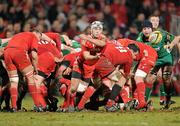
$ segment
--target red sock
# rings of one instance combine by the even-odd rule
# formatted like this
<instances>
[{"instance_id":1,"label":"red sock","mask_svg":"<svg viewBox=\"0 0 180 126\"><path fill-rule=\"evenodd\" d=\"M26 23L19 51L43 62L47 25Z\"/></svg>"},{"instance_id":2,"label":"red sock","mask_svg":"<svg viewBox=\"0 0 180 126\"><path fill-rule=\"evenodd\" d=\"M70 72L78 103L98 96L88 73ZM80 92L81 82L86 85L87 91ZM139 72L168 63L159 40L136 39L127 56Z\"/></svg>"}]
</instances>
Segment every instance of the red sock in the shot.
<instances>
[{"instance_id":1,"label":"red sock","mask_svg":"<svg viewBox=\"0 0 180 126\"><path fill-rule=\"evenodd\" d=\"M129 94L129 86L124 86L120 92L120 95L124 103L126 103L130 101Z\"/></svg>"},{"instance_id":2,"label":"red sock","mask_svg":"<svg viewBox=\"0 0 180 126\"><path fill-rule=\"evenodd\" d=\"M68 107L67 104L67 102L65 98L64 101L62 105L62 108L67 108Z\"/></svg>"},{"instance_id":3,"label":"red sock","mask_svg":"<svg viewBox=\"0 0 180 126\"><path fill-rule=\"evenodd\" d=\"M160 101L166 101L166 97L164 96L160 96Z\"/></svg>"},{"instance_id":4,"label":"red sock","mask_svg":"<svg viewBox=\"0 0 180 126\"><path fill-rule=\"evenodd\" d=\"M16 104L17 100L18 92L16 87L10 87L10 92L11 98L12 108L16 108L17 110L17 105Z\"/></svg>"},{"instance_id":5,"label":"red sock","mask_svg":"<svg viewBox=\"0 0 180 126\"><path fill-rule=\"evenodd\" d=\"M74 106L74 101L76 94L77 93L73 93L72 95L71 93L70 100L69 106L70 104L70 106Z\"/></svg>"},{"instance_id":6,"label":"red sock","mask_svg":"<svg viewBox=\"0 0 180 126\"><path fill-rule=\"evenodd\" d=\"M40 94L44 96L42 97L46 97L47 95L47 88L44 84L40 86Z\"/></svg>"},{"instance_id":7,"label":"red sock","mask_svg":"<svg viewBox=\"0 0 180 126\"><path fill-rule=\"evenodd\" d=\"M45 100L44 97L44 91L42 90L42 86L39 88L37 88L38 96L39 104L42 105L43 108L46 108L46 104L47 105Z\"/></svg>"},{"instance_id":8,"label":"red sock","mask_svg":"<svg viewBox=\"0 0 180 126\"><path fill-rule=\"evenodd\" d=\"M146 83L145 86L147 88L153 88L153 84L151 83Z\"/></svg>"},{"instance_id":9,"label":"red sock","mask_svg":"<svg viewBox=\"0 0 180 126\"><path fill-rule=\"evenodd\" d=\"M61 85L62 84L70 85L71 81L67 79L63 78L61 78L60 81Z\"/></svg>"},{"instance_id":10,"label":"red sock","mask_svg":"<svg viewBox=\"0 0 180 126\"><path fill-rule=\"evenodd\" d=\"M34 103L36 106L40 106L40 103L38 99L39 98L38 95L37 89L35 85L31 84L28 84L28 88L34 102ZM39 93L40 93L40 92L39 91Z\"/></svg>"},{"instance_id":11,"label":"red sock","mask_svg":"<svg viewBox=\"0 0 180 126\"><path fill-rule=\"evenodd\" d=\"M114 105L115 103L115 101L110 99L109 99L106 105L108 107L110 107Z\"/></svg>"},{"instance_id":12,"label":"red sock","mask_svg":"<svg viewBox=\"0 0 180 126\"><path fill-rule=\"evenodd\" d=\"M69 94L68 89L66 89L66 91L64 95L64 101L62 105L62 108L67 108L69 106L70 100L70 92Z\"/></svg>"},{"instance_id":13,"label":"red sock","mask_svg":"<svg viewBox=\"0 0 180 126\"><path fill-rule=\"evenodd\" d=\"M138 93L137 88L136 88L133 93L133 98L138 100Z\"/></svg>"},{"instance_id":14,"label":"red sock","mask_svg":"<svg viewBox=\"0 0 180 126\"><path fill-rule=\"evenodd\" d=\"M138 99L139 103L138 108L142 108L146 105L145 98L145 83L143 82L139 82L141 83L137 83L136 87L137 86Z\"/></svg>"},{"instance_id":15,"label":"red sock","mask_svg":"<svg viewBox=\"0 0 180 126\"><path fill-rule=\"evenodd\" d=\"M78 105L79 110L80 109L83 109L85 104L90 97L92 96L95 91L95 88L91 86L89 87L88 87L81 99Z\"/></svg>"}]
</instances>

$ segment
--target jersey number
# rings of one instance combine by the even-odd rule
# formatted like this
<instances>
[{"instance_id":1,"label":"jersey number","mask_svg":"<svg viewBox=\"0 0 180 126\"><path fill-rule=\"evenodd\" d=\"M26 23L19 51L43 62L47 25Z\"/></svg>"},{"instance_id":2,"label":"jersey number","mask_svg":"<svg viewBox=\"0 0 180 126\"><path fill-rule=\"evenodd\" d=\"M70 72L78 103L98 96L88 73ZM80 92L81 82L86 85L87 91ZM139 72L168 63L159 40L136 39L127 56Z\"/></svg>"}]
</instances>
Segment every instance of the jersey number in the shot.
<instances>
[{"instance_id":1,"label":"jersey number","mask_svg":"<svg viewBox=\"0 0 180 126\"><path fill-rule=\"evenodd\" d=\"M49 44L49 42L44 40L42 40L37 43L39 44Z\"/></svg>"},{"instance_id":2,"label":"jersey number","mask_svg":"<svg viewBox=\"0 0 180 126\"><path fill-rule=\"evenodd\" d=\"M116 49L120 50L118 51L122 53L124 52L128 52L127 51L124 47L119 46L116 46Z\"/></svg>"}]
</instances>

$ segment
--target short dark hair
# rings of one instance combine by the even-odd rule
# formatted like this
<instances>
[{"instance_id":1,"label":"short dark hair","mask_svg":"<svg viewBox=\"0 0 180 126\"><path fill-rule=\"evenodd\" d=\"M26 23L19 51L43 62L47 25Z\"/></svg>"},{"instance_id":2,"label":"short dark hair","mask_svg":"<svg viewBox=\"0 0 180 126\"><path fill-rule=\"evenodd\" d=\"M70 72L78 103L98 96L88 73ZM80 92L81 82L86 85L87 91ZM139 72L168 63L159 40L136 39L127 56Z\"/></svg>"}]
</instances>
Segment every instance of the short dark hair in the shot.
<instances>
[{"instance_id":1,"label":"short dark hair","mask_svg":"<svg viewBox=\"0 0 180 126\"><path fill-rule=\"evenodd\" d=\"M153 14L149 16L149 20L151 17L156 17L160 18L159 15Z\"/></svg>"},{"instance_id":2,"label":"short dark hair","mask_svg":"<svg viewBox=\"0 0 180 126\"><path fill-rule=\"evenodd\" d=\"M36 28L32 28L31 30L30 28L30 32L34 32L40 34L42 37L42 33Z\"/></svg>"},{"instance_id":3,"label":"short dark hair","mask_svg":"<svg viewBox=\"0 0 180 126\"><path fill-rule=\"evenodd\" d=\"M135 52L140 52L140 50L138 46L134 43L132 43L127 46L127 47Z\"/></svg>"},{"instance_id":4,"label":"short dark hair","mask_svg":"<svg viewBox=\"0 0 180 126\"><path fill-rule=\"evenodd\" d=\"M151 22L148 20L144 20L142 24L142 28L148 27L152 28L153 27Z\"/></svg>"}]
</instances>

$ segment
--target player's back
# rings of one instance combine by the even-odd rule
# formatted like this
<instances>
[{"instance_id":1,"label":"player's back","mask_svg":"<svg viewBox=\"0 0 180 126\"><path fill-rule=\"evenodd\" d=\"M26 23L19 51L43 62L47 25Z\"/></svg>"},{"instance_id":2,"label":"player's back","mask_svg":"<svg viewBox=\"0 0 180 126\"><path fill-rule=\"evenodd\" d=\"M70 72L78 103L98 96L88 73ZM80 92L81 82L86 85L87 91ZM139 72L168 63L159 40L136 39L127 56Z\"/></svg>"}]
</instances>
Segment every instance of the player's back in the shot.
<instances>
[{"instance_id":1,"label":"player's back","mask_svg":"<svg viewBox=\"0 0 180 126\"><path fill-rule=\"evenodd\" d=\"M38 43L38 55L42 55L41 54L48 51L49 52L50 52L55 56L59 58L63 57L62 56L56 47L49 42L45 41L41 41L39 42Z\"/></svg>"},{"instance_id":2,"label":"player's back","mask_svg":"<svg viewBox=\"0 0 180 126\"><path fill-rule=\"evenodd\" d=\"M22 49L28 51L29 51L34 48L37 48L38 40L34 34L30 32L23 32L18 34L17 34L14 36L12 38L9 42L6 48L15 48Z\"/></svg>"},{"instance_id":3,"label":"player's back","mask_svg":"<svg viewBox=\"0 0 180 126\"><path fill-rule=\"evenodd\" d=\"M74 66L73 65L76 59L81 53L82 52L75 52L77 53L72 53L68 54L65 56L64 57L64 61L68 61L70 64L70 66Z\"/></svg>"},{"instance_id":4,"label":"player's back","mask_svg":"<svg viewBox=\"0 0 180 126\"><path fill-rule=\"evenodd\" d=\"M61 51L61 44L60 35L57 33L52 32L48 32L44 34L46 35L54 41L55 41L57 49L60 51Z\"/></svg>"},{"instance_id":5,"label":"player's back","mask_svg":"<svg viewBox=\"0 0 180 126\"><path fill-rule=\"evenodd\" d=\"M132 62L133 58L132 60L132 55L130 51L125 47L119 46L111 43L107 43L106 47L103 53L103 55L109 59L113 64L113 65L117 66L115 65L124 64L130 62Z\"/></svg>"},{"instance_id":6,"label":"player's back","mask_svg":"<svg viewBox=\"0 0 180 126\"><path fill-rule=\"evenodd\" d=\"M145 51L144 53L145 49L148 53L148 56L152 56L156 57L157 55L156 51L150 46L141 42L138 42L134 40L126 39L119 39L117 40L122 46L127 47L129 44L134 43L139 47L140 51L139 55L136 57L136 60L139 60L145 56Z\"/></svg>"}]
</instances>

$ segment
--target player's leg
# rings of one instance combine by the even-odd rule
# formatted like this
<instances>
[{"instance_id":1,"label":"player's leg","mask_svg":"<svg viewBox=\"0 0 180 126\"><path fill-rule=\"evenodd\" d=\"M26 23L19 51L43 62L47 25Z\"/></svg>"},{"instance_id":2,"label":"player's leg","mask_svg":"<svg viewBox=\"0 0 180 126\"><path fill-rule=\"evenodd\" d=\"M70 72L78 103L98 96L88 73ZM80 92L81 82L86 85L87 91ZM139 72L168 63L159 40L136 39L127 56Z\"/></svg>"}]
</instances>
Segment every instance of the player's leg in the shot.
<instances>
[{"instance_id":1,"label":"player's leg","mask_svg":"<svg viewBox=\"0 0 180 126\"><path fill-rule=\"evenodd\" d=\"M87 87L87 90L86 88L85 92L82 97L77 107L80 111L81 110L85 108L84 107L86 103L89 99L94 93L97 89L98 87L99 89L100 84L98 83L101 83L100 79L96 78L92 79L95 81L92 81L92 85Z\"/></svg>"},{"instance_id":2,"label":"player's leg","mask_svg":"<svg viewBox=\"0 0 180 126\"><path fill-rule=\"evenodd\" d=\"M14 71L8 71L8 74L10 82L10 90L9 88L11 97L11 102L12 110L15 111L17 110L17 104L16 104L18 96L18 86L19 78L17 72L17 70L12 70Z\"/></svg>"},{"instance_id":3,"label":"player's leg","mask_svg":"<svg viewBox=\"0 0 180 126\"><path fill-rule=\"evenodd\" d=\"M165 66L163 69L163 81L166 94L166 102L165 107L167 110L170 106L171 97L173 93L174 86L173 86L171 78L172 70L172 66Z\"/></svg>"},{"instance_id":4,"label":"player's leg","mask_svg":"<svg viewBox=\"0 0 180 126\"><path fill-rule=\"evenodd\" d=\"M22 108L22 102L25 96L28 91L27 85L22 75L19 74L19 78L18 91L18 95L17 106L17 110L21 110ZM26 111L25 108L24 110Z\"/></svg>"},{"instance_id":5,"label":"player's leg","mask_svg":"<svg viewBox=\"0 0 180 126\"><path fill-rule=\"evenodd\" d=\"M74 62L72 73L71 80L70 93L75 93L77 90L78 86L81 81L82 75L82 70L79 65L81 65L77 62L79 61L75 61L75 64Z\"/></svg>"},{"instance_id":6,"label":"player's leg","mask_svg":"<svg viewBox=\"0 0 180 126\"><path fill-rule=\"evenodd\" d=\"M39 107L40 105L39 98L38 100L39 96L39 93L41 93L37 91L37 88L35 82L34 73L32 65L30 65L26 67L22 70L21 71L23 75L24 76L25 76L27 81L29 93L30 93L34 102L35 106Z\"/></svg>"},{"instance_id":7,"label":"player's leg","mask_svg":"<svg viewBox=\"0 0 180 126\"><path fill-rule=\"evenodd\" d=\"M153 74L148 74L153 67L155 63L156 62L152 62L155 60L147 59L146 60L142 60L139 65L134 77L136 84L136 90L138 98L139 104L137 108L138 109L140 109L146 107L146 101L144 95L145 97L146 85L152 85L154 80L153 79L154 75L153 77ZM148 81L146 80L145 82L145 78L147 78L150 80Z\"/></svg>"},{"instance_id":8,"label":"player's leg","mask_svg":"<svg viewBox=\"0 0 180 126\"><path fill-rule=\"evenodd\" d=\"M42 86L43 88L43 82L47 76L42 72L40 71L38 71L38 74L34 75L36 87L37 89L37 91L39 95L38 96L40 97L38 97L40 105L41 105L44 110L45 110L47 105L43 95L43 92L41 92L42 87L41 89Z\"/></svg>"},{"instance_id":9,"label":"player's leg","mask_svg":"<svg viewBox=\"0 0 180 126\"><path fill-rule=\"evenodd\" d=\"M106 105L106 110L109 111L116 111L118 109L116 105L115 104L115 100L116 98L119 94L122 88L126 82L127 80L122 74L122 73L117 70L115 70L114 72L113 70L113 74L112 72L108 77L113 83L114 81L114 84L111 91L108 101Z\"/></svg>"}]
</instances>

